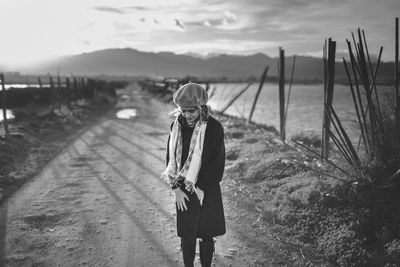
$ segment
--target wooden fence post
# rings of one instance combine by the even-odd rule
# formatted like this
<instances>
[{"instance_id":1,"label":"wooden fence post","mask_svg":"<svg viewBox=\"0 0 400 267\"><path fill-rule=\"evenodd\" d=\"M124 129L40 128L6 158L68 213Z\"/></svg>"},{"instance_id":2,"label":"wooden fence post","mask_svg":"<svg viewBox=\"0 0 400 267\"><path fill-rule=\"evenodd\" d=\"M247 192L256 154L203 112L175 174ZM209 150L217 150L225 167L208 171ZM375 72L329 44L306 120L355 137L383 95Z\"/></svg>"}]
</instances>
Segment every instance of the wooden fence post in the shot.
<instances>
[{"instance_id":1,"label":"wooden fence post","mask_svg":"<svg viewBox=\"0 0 400 267\"><path fill-rule=\"evenodd\" d=\"M81 79L81 83L83 94L83 98L86 99L87 99L88 93L87 87L85 83L85 79L83 76Z\"/></svg>"},{"instance_id":2,"label":"wooden fence post","mask_svg":"<svg viewBox=\"0 0 400 267\"><path fill-rule=\"evenodd\" d=\"M57 94L58 108L60 112L61 110L61 106L64 99L64 94L63 90L64 91L61 85L61 80L60 76L57 76L57 89L56 96Z\"/></svg>"},{"instance_id":3,"label":"wooden fence post","mask_svg":"<svg viewBox=\"0 0 400 267\"><path fill-rule=\"evenodd\" d=\"M38 77L38 82L39 88L42 88L43 87L42 82L40 77Z\"/></svg>"},{"instance_id":4,"label":"wooden fence post","mask_svg":"<svg viewBox=\"0 0 400 267\"><path fill-rule=\"evenodd\" d=\"M51 111L54 112L54 105L55 99L54 84L52 77L51 75L49 80L50 84L50 88L51 102Z\"/></svg>"},{"instance_id":5,"label":"wooden fence post","mask_svg":"<svg viewBox=\"0 0 400 267\"><path fill-rule=\"evenodd\" d=\"M73 81L74 93L74 98L75 96L74 100L78 100L79 99L78 88L77 81L76 77L73 77Z\"/></svg>"},{"instance_id":6,"label":"wooden fence post","mask_svg":"<svg viewBox=\"0 0 400 267\"><path fill-rule=\"evenodd\" d=\"M5 133L5 137L8 138L9 134L8 123L7 119L6 104L7 103L6 98L6 92L4 82L4 74L0 74L1 83L2 89L2 103L3 117L3 121Z\"/></svg>"},{"instance_id":7,"label":"wooden fence post","mask_svg":"<svg viewBox=\"0 0 400 267\"><path fill-rule=\"evenodd\" d=\"M284 51L280 46L279 51L279 101L280 121L280 137L282 141L285 141L286 137L285 128L285 80L285 62Z\"/></svg>"},{"instance_id":8,"label":"wooden fence post","mask_svg":"<svg viewBox=\"0 0 400 267\"><path fill-rule=\"evenodd\" d=\"M329 38L327 47L325 44L324 55L328 54L328 60L324 59L324 73L326 73L326 81L324 81L324 113L323 118L322 139L321 152L322 158L328 159L329 155L329 142L330 138L329 134L330 128L330 121L327 108L329 108L332 106L334 90L335 70L335 62L336 42ZM327 48L327 53L325 52Z\"/></svg>"},{"instance_id":9,"label":"wooden fence post","mask_svg":"<svg viewBox=\"0 0 400 267\"><path fill-rule=\"evenodd\" d=\"M70 85L70 81L68 77L66 77L66 95L67 107L69 108L72 106L70 105L71 99L71 94Z\"/></svg>"},{"instance_id":10,"label":"wooden fence post","mask_svg":"<svg viewBox=\"0 0 400 267\"><path fill-rule=\"evenodd\" d=\"M250 83L235 96L222 108L220 112L223 113L231 106L234 102L235 101L251 86L253 82L248 82Z\"/></svg>"},{"instance_id":11,"label":"wooden fence post","mask_svg":"<svg viewBox=\"0 0 400 267\"><path fill-rule=\"evenodd\" d=\"M258 98L264 83L269 69L269 66L268 66L265 68L260 81L259 87L255 96L255 98L253 102L251 110L248 118L247 123L250 123L255 109L256 104L258 100Z\"/></svg>"}]
</instances>

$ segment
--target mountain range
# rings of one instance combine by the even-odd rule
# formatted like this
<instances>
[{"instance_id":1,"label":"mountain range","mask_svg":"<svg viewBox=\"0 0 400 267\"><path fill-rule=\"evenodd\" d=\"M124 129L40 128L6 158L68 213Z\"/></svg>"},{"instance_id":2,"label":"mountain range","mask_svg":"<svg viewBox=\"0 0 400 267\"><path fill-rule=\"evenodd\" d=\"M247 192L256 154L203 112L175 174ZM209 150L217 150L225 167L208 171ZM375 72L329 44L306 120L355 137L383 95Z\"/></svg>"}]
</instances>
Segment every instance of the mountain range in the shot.
<instances>
[{"instance_id":1,"label":"mountain range","mask_svg":"<svg viewBox=\"0 0 400 267\"><path fill-rule=\"evenodd\" d=\"M21 73L39 75L47 74L74 75L102 75L125 76L176 77L192 76L207 79L243 80L260 77L265 67L269 66L268 77L276 78L278 71L278 59L261 53L249 55L231 55L223 54L201 57L194 54L176 54L169 52L161 52L157 53L140 51L129 48L108 49L64 57L45 64L33 66L21 69ZM323 81L323 63L321 58L302 56L296 56L294 75L294 81ZM382 62L380 66L379 79L384 80L393 79L394 62ZM338 61L336 65L336 80L346 80L343 63ZM286 79L290 79L293 57L291 56L285 59L285 73Z\"/></svg>"}]
</instances>

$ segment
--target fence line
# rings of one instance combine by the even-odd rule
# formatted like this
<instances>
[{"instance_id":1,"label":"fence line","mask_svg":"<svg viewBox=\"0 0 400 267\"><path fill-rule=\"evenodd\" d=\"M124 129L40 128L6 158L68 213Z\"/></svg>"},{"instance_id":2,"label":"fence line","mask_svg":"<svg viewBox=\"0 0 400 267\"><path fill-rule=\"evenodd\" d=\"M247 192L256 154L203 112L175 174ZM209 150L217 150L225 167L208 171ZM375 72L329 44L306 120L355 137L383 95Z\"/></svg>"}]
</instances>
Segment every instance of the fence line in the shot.
<instances>
[{"instance_id":1,"label":"fence line","mask_svg":"<svg viewBox=\"0 0 400 267\"><path fill-rule=\"evenodd\" d=\"M267 66L264 70L263 72L259 86L259 87L255 96L255 98L253 102L251 110L248 118L247 123L250 123L254 112L255 107L259 97L260 93L265 81L269 68L269 66Z\"/></svg>"},{"instance_id":2,"label":"fence line","mask_svg":"<svg viewBox=\"0 0 400 267\"><path fill-rule=\"evenodd\" d=\"M109 95L115 96L115 89L126 85L126 82L120 82L116 81L108 82L103 80L90 78L78 77L73 77L74 82L71 89L70 77L65 77L63 82L61 77L57 77L57 85L54 84L53 76L49 76L49 87L44 87L41 77L38 77L38 83L39 87L15 88L11 87L7 90L5 88L5 75L0 73L2 92L0 96L1 100L1 107L3 111L3 120L5 136L9 136L8 121L6 113L8 109L20 107L23 107L31 103L36 103L40 105L48 105L53 113L56 107L60 112L62 107L65 104L69 109L73 101L88 99L92 99L97 95L99 91Z\"/></svg>"}]
</instances>

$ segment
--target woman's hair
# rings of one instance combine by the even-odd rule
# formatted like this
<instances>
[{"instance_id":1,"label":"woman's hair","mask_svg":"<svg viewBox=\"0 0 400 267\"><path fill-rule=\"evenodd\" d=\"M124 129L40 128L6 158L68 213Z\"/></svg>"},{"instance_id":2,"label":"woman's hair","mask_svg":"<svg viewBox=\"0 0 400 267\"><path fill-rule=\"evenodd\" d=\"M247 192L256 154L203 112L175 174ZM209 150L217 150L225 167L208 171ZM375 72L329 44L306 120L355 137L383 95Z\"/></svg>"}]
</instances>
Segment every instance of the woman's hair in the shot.
<instances>
[{"instance_id":1,"label":"woman's hair","mask_svg":"<svg viewBox=\"0 0 400 267\"><path fill-rule=\"evenodd\" d=\"M209 115L212 114L213 114L210 106L208 105L203 105L201 106L197 106L197 107L200 111L200 113L199 118L200 122L208 121ZM178 107L176 108L167 115L177 117L182 114L182 111L180 107Z\"/></svg>"}]
</instances>

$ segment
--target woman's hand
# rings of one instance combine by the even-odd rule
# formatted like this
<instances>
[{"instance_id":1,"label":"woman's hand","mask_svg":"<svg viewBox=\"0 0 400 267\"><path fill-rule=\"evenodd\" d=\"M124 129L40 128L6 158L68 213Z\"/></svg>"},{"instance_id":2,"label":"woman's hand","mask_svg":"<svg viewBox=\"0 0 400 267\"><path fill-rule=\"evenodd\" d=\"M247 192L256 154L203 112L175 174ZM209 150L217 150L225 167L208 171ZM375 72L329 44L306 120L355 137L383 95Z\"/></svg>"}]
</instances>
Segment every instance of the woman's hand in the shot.
<instances>
[{"instance_id":1,"label":"woman's hand","mask_svg":"<svg viewBox=\"0 0 400 267\"><path fill-rule=\"evenodd\" d=\"M183 211L187 210L187 207L185 201L186 198L188 202L189 200L189 199L187 195L178 187L179 188L177 188L173 190L175 194L176 204L179 210Z\"/></svg>"},{"instance_id":2,"label":"woman's hand","mask_svg":"<svg viewBox=\"0 0 400 267\"><path fill-rule=\"evenodd\" d=\"M197 187L196 186L195 191L197 196L200 202L201 207L202 206L204 197L204 191L203 191Z\"/></svg>"}]
</instances>

